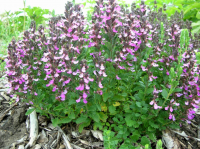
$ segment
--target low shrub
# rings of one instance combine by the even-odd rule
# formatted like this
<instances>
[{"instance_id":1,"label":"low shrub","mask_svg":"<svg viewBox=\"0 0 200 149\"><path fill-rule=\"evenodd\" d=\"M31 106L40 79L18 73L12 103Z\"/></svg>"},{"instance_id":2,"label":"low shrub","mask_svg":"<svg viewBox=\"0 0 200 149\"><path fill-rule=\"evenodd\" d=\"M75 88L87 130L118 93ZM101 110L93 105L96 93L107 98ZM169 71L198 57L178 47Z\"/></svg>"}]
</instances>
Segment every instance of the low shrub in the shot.
<instances>
[{"instance_id":1,"label":"low shrub","mask_svg":"<svg viewBox=\"0 0 200 149\"><path fill-rule=\"evenodd\" d=\"M74 5L69 1L65 7L65 16L53 17L49 22L49 28L45 29L41 25L36 32L35 22L31 23L30 30L24 32L23 39L18 41L12 40L8 47L8 57L6 61L7 75L9 82L10 91L17 99L25 102L36 108L27 111L27 115L34 110L48 117L50 113L55 119L52 120L54 126L72 122L79 125L79 131L82 131L84 127L91 126L95 129L104 130L105 144L108 138L112 138L111 144L121 148L134 148L155 142L157 137L168 127L173 128L179 128L179 125L186 122L190 123L194 116L195 111L193 109L198 107L200 92L200 83L199 79L200 67L200 53L195 51L199 46L199 39L191 37L191 22L182 22L183 15L177 13L168 20L164 11L160 9L158 13L148 10L148 16L146 7L142 1L139 9L133 4L130 12L129 10L119 6L115 0L109 0L107 3L102 0L97 0L91 23L86 21L81 11L82 5Z\"/></svg>"}]
</instances>

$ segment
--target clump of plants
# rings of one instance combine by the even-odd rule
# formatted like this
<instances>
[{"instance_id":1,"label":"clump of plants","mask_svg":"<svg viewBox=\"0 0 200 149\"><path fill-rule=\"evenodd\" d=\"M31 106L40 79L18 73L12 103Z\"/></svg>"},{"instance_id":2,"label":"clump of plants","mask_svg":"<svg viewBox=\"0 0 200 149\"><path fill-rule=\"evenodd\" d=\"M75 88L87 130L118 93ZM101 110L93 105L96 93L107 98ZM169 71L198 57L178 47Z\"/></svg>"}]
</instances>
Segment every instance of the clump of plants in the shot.
<instances>
[{"instance_id":1,"label":"clump of plants","mask_svg":"<svg viewBox=\"0 0 200 149\"><path fill-rule=\"evenodd\" d=\"M160 136L162 130L164 130L168 127L173 128L177 128L183 123L189 123L194 117L195 112L193 109L198 107L200 92L200 83L199 79L200 67L200 54L197 49L199 48L199 40L197 35L194 39L191 35L191 23L182 21L183 14L176 14L168 20L164 11L160 8L158 12L148 10L142 1L138 9L133 3L129 12L129 10L119 6L115 0L110 0L106 2L102 0L97 0L91 23L86 21L82 13L82 5L74 5L70 2L66 3L64 16L53 17L49 22L49 28L45 29L41 25L36 32L35 22L31 23L30 29L24 32L23 39L18 41L12 40L8 47L8 57L6 61L6 65L10 90L18 101L23 101L35 107L27 112L28 114L35 110L40 113L47 116L52 115L55 119L51 120L55 126L65 123L75 123L79 125L79 131L82 131L84 127L93 126L93 129L97 129L104 130L104 143L105 148L136 148L156 141L156 137Z\"/></svg>"}]
</instances>

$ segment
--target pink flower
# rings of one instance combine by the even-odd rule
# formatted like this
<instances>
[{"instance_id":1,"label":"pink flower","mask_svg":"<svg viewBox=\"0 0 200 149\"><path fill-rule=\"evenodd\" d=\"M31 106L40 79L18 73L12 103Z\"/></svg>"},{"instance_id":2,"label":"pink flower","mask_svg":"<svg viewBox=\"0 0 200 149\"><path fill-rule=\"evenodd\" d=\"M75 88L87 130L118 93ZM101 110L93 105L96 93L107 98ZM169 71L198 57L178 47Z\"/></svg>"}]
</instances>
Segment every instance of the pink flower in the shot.
<instances>
[{"instance_id":1,"label":"pink flower","mask_svg":"<svg viewBox=\"0 0 200 149\"><path fill-rule=\"evenodd\" d=\"M76 86L76 90L80 90L80 91L84 90L84 85L83 84L79 85L77 88Z\"/></svg>"},{"instance_id":2,"label":"pink flower","mask_svg":"<svg viewBox=\"0 0 200 149\"><path fill-rule=\"evenodd\" d=\"M174 122L176 120L174 114L171 114L170 112L169 119L172 119Z\"/></svg>"},{"instance_id":3,"label":"pink flower","mask_svg":"<svg viewBox=\"0 0 200 149\"><path fill-rule=\"evenodd\" d=\"M117 33L118 31L114 28L113 27L113 32Z\"/></svg>"},{"instance_id":4,"label":"pink flower","mask_svg":"<svg viewBox=\"0 0 200 149\"><path fill-rule=\"evenodd\" d=\"M79 103L81 99L81 95L79 98L79 99L76 100L77 103Z\"/></svg>"},{"instance_id":5,"label":"pink flower","mask_svg":"<svg viewBox=\"0 0 200 149\"><path fill-rule=\"evenodd\" d=\"M87 101L86 98L85 100L84 98L83 101L86 105Z\"/></svg>"},{"instance_id":6,"label":"pink flower","mask_svg":"<svg viewBox=\"0 0 200 149\"><path fill-rule=\"evenodd\" d=\"M154 109L161 109L163 107L156 105L158 104L154 103Z\"/></svg>"},{"instance_id":7,"label":"pink flower","mask_svg":"<svg viewBox=\"0 0 200 149\"><path fill-rule=\"evenodd\" d=\"M63 93L61 93L61 97L60 95L62 101L66 100L65 99L65 94Z\"/></svg>"},{"instance_id":8,"label":"pink flower","mask_svg":"<svg viewBox=\"0 0 200 149\"><path fill-rule=\"evenodd\" d=\"M70 27L68 30L69 33L73 31L72 30Z\"/></svg>"},{"instance_id":9,"label":"pink flower","mask_svg":"<svg viewBox=\"0 0 200 149\"><path fill-rule=\"evenodd\" d=\"M103 87L100 81L99 83L99 88L103 88Z\"/></svg>"},{"instance_id":10,"label":"pink flower","mask_svg":"<svg viewBox=\"0 0 200 149\"><path fill-rule=\"evenodd\" d=\"M46 85L47 87L54 83L54 79L53 79L49 82L50 83Z\"/></svg>"},{"instance_id":11,"label":"pink flower","mask_svg":"<svg viewBox=\"0 0 200 149\"><path fill-rule=\"evenodd\" d=\"M36 97L38 95L35 91L34 94Z\"/></svg>"},{"instance_id":12,"label":"pink flower","mask_svg":"<svg viewBox=\"0 0 200 149\"><path fill-rule=\"evenodd\" d=\"M73 34L73 38L75 41L79 39L78 36L74 35Z\"/></svg>"},{"instance_id":13,"label":"pink flower","mask_svg":"<svg viewBox=\"0 0 200 149\"><path fill-rule=\"evenodd\" d=\"M166 74L169 75L169 72L167 70Z\"/></svg>"},{"instance_id":14,"label":"pink flower","mask_svg":"<svg viewBox=\"0 0 200 149\"><path fill-rule=\"evenodd\" d=\"M55 92L57 88L55 85L52 91Z\"/></svg>"},{"instance_id":15,"label":"pink flower","mask_svg":"<svg viewBox=\"0 0 200 149\"><path fill-rule=\"evenodd\" d=\"M105 68L103 64L101 64L100 69L100 70L104 70Z\"/></svg>"},{"instance_id":16,"label":"pink flower","mask_svg":"<svg viewBox=\"0 0 200 149\"><path fill-rule=\"evenodd\" d=\"M145 71L149 69L145 69L145 67L141 65L142 70Z\"/></svg>"},{"instance_id":17,"label":"pink flower","mask_svg":"<svg viewBox=\"0 0 200 149\"><path fill-rule=\"evenodd\" d=\"M86 90L87 90L91 89L90 88L86 83L86 88L85 86Z\"/></svg>"},{"instance_id":18,"label":"pink flower","mask_svg":"<svg viewBox=\"0 0 200 149\"><path fill-rule=\"evenodd\" d=\"M55 50L59 50L59 49L56 45L54 46Z\"/></svg>"},{"instance_id":19,"label":"pink flower","mask_svg":"<svg viewBox=\"0 0 200 149\"><path fill-rule=\"evenodd\" d=\"M116 75L116 79L119 80L120 80L122 79L117 76L119 75Z\"/></svg>"},{"instance_id":20,"label":"pink flower","mask_svg":"<svg viewBox=\"0 0 200 149\"><path fill-rule=\"evenodd\" d=\"M83 96L83 98L86 99L87 97L87 95L84 91Z\"/></svg>"}]
</instances>

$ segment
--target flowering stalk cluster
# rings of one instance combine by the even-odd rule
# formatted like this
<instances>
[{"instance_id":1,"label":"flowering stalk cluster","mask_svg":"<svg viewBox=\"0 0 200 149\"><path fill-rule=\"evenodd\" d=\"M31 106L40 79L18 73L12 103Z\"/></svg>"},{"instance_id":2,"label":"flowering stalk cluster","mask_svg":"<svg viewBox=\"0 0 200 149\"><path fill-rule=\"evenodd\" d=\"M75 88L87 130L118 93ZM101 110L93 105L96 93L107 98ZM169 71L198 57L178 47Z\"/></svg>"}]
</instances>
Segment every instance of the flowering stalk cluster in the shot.
<instances>
[{"instance_id":1,"label":"flowering stalk cluster","mask_svg":"<svg viewBox=\"0 0 200 149\"><path fill-rule=\"evenodd\" d=\"M23 39L17 42L14 39L8 47L7 72L10 85L10 91L16 91L37 96L37 82L44 81L47 88L50 88L57 101L64 101L69 98L68 93L74 92L78 97L75 102L79 103L82 98L84 103L88 103L88 98L92 100L94 93L102 95L106 92L110 82L117 79L118 84L114 84L113 90L117 89L116 85L119 85L131 83L127 90L127 94L136 97L138 101L143 101L149 105L153 105L153 109L158 111L163 110L169 114L169 119L176 120L177 112L182 110L182 108L186 109L183 119L189 122L194 116L194 112L193 108L197 108L200 100L200 79L199 75L200 71L200 65L197 63L195 50L200 46L197 34L193 40L190 33L191 27L190 23L181 21L183 15L176 13L169 21L161 8L156 12L147 9L142 0L139 9L133 4L130 12L121 7L115 0L109 0L107 4L101 0L97 0L92 19L92 23L87 31L85 27L87 24L81 11L81 5L74 5L69 2L65 6L65 16L61 16L53 18L49 21L49 34L46 34L43 26L40 26L36 33L36 24L32 23L29 31L25 31ZM137 84L143 82L139 85L144 88L144 91L137 91ZM85 49L90 53L91 59L86 55L82 55ZM91 85L97 82L97 90L91 89ZM148 95L147 90L153 88L152 95ZM187 35L186 31L182 36L184 27L190 31ZM124 75L131 76L124 79L119 77ZM111 66L115 67L112 73ZM114 74L115 78L111 78Z\"/></svg>"}]
</instances>

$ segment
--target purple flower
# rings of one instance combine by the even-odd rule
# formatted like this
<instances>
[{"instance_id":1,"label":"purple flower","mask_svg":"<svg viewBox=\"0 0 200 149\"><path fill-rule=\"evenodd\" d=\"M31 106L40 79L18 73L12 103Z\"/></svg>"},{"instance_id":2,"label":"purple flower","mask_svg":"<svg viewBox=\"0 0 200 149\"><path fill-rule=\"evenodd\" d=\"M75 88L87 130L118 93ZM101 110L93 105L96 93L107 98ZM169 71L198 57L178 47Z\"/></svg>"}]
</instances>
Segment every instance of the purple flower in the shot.
<instances>
[{"instance_id":1,"label":"purple flower","mask_svg":"<svg viewBox=\"0 0 200 149\"><path fill-rule=\"evenodd\" d=\"M175 94L178 96L176 97L180 97L184 94L179 93Z\"/></svg>"},{"instance_id":2,"label":"purple flower","mask_svg":"<svg viewBox=\"0 0 200 149\"><path fill-rule=\"evenodd\" d=\"M35 91L34 94L36 97L38 95Z\"/></svg>"}]
</instances>

